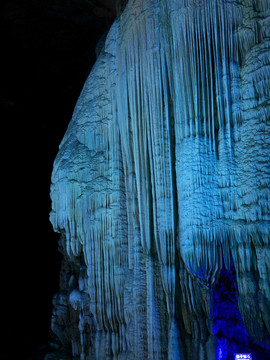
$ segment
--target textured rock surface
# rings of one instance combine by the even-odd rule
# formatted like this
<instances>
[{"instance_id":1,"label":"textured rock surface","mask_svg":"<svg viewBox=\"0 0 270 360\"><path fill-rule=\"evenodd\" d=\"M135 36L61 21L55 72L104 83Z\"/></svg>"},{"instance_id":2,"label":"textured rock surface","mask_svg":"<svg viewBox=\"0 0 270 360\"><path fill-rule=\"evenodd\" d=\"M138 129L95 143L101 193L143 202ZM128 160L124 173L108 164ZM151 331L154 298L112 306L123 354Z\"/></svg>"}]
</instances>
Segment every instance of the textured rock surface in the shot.
<instances>
[{"instance_id":1,"label":"textured rock surface","mask_svg":"<svg viewBox=\"0 0 270 360\"><path fill-rule=\"evenodd\" d=\"M110 29L103 48L85 84L54 164L51 191L52 204L51 221L56 231L61 233L61 247L64 254L64 263L61 275L61 290L54 298L53 330L63 345L71 344L73 356L90 359L216 359L216 350L224 360L234 351L243 351L243 346L266 359L269 355L270 312L269 265L270 216L269 211L270 84L269 80L270 12L269 1L183 0L152 1L148 0L130 0L123 13ZM239 331L229 329L236 326Z\"/></svg>"}]
</instances>

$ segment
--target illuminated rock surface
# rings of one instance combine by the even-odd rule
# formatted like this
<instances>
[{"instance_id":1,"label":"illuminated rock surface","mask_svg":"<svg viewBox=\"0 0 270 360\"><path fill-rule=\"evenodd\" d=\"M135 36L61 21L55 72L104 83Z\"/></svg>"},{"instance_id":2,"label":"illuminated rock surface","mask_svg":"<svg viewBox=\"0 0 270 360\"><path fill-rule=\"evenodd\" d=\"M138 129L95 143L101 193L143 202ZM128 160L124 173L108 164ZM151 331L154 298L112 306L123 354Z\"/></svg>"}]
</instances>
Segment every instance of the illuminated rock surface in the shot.
<instances>
[{"instance_id":1,"label":"illuminated rock surface","mask_svg":"<svg viewBox=\"0 0 270 360\"><path fill-rule=\"evenodd\" d=\"M164 1L130 0L123 13L110 29L104 46L85 84L54 164L51 191L52 204L51 221L56 231L61 233L61 250L64 255L59 292L55 296L52 329L63 345L71 345L74 356L90 359L160 359L209 360L213 359L226 360L235 352L252 352L262 359L269 359L270 309L270 254L269 249L270 227L269 201L270 169L269 161L270 147L269 119L270 111L269 49L270 45L270 5L268 0L201 0L168 0Z\"/></svg>"}]
</instances>

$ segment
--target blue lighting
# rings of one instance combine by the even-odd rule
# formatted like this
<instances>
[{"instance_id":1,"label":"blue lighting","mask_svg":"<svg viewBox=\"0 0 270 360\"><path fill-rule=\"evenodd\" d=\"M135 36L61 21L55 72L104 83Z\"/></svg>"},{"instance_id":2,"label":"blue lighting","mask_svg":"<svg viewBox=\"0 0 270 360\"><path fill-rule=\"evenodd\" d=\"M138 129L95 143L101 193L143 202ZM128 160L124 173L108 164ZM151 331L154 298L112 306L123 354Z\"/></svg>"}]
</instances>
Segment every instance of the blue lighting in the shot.
<instances>
[{"instance_id":1,"label":"blue lighting","mask_svg":"<svg viewBox=\"0 0 270 360\"><path fill-rule=\"evenodd\" d=\"M228 343L227 339L223 338L221 339L217 339L216 359L219 360L225 360L227 359L228 347Z\"/></svg>"},{"instance_id":2,"label":"blue lighting","mask_svg":"<svg viewBox=\"0 0 270 360\"><path fill-rule=\"evenodd\" d=\"M240 314L238 307L238 295L235 271L236 269L232 268L229 270L222 269L219 280L213 291L213 332L217 339L216 360L243 359L252 359L249 357L243 357L250 355L249 338Z\"/></svg>"},{"instance_id":3,"label":"blue lighting","mask_svg":"<svg viewBox=\"0 0 270 360\"><path fill-rule=\"evenodd\" d=\"M216 337L217 344L216 349L216 360L270 360L270 350L269 346L256 344L247 332L238 307L238 292L235 269L234 269L233 265L230 270L222 269L219 279L213 290L213 333Z\"/></svg>"}]
</instances>

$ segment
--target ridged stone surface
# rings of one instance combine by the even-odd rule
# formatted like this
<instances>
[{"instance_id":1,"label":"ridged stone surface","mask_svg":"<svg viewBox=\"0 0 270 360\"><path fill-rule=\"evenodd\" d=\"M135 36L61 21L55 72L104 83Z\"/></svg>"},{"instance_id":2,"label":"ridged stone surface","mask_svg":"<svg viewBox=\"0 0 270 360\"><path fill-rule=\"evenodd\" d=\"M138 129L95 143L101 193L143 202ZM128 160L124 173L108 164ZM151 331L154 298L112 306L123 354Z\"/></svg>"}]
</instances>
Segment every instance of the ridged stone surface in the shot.
<instances>
[{"instance_id":1,"label":"ridged stone surface","mask_svg":"<svg viewBox=\"0 0 270 360\"><path fill-rule=\"evenodd\" d=\"M270 254L269 250L270 228L269 200L270 170L270 78L270 5L268 0L154 0L130 0L122 14L111 27L104 46L85 84L54 163L51 191L52 204L51 221L56 231L61 233L60 246L64 256L59 293L55 295L52 329L64 345L72 344L73 355L88 359L164 359L207 360L216 359L216 338L213 332L213 308L212 295L221 272L234 270L237 289L236 303L249 336L267 352L269 348L270 320Z\"/></svg>"}]
</instances>

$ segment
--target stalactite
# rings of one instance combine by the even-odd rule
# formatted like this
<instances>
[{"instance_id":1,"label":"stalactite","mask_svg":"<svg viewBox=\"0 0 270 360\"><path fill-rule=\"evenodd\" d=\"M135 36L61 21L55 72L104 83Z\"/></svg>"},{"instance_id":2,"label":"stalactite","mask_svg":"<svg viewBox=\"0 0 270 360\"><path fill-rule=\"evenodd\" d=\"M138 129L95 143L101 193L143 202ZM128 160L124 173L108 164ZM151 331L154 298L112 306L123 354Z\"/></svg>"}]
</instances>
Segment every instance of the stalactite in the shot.
<instances>
[{"instance_id":1,"label":"stalactite","mask_svg":"<svg viewBox=\"0 0 270 360\"><path fill-rule=\"evenodd\" d=\"M75 262L83 255L86 271L84 292L88 292L85 314L76 315L78 344L74 345L74 354L96 358L154 359L177 358L188 360L213 358L214 337L211 293L215 287L222 271L229 271L234 264L239 296L239 308L250 335L261 344L269 343L269 314L270 298L268 261L270 233L269 226L269 148L270 144L269 121L270 100L269 95L269 2L261 0L252 1L200 0L130 0L123 13L112 26L100 55L85 84L54 164L51 192L52 203L51 221L56 231L61 232L66 255ZM91 331L84 332L83 319L91 315ZM193 359L187 349L191 345L197 352ZM57 331L65 344L67 336ZM86 341L85 336L91 337L91 341Z\"/></svg>"}]
</instances>

